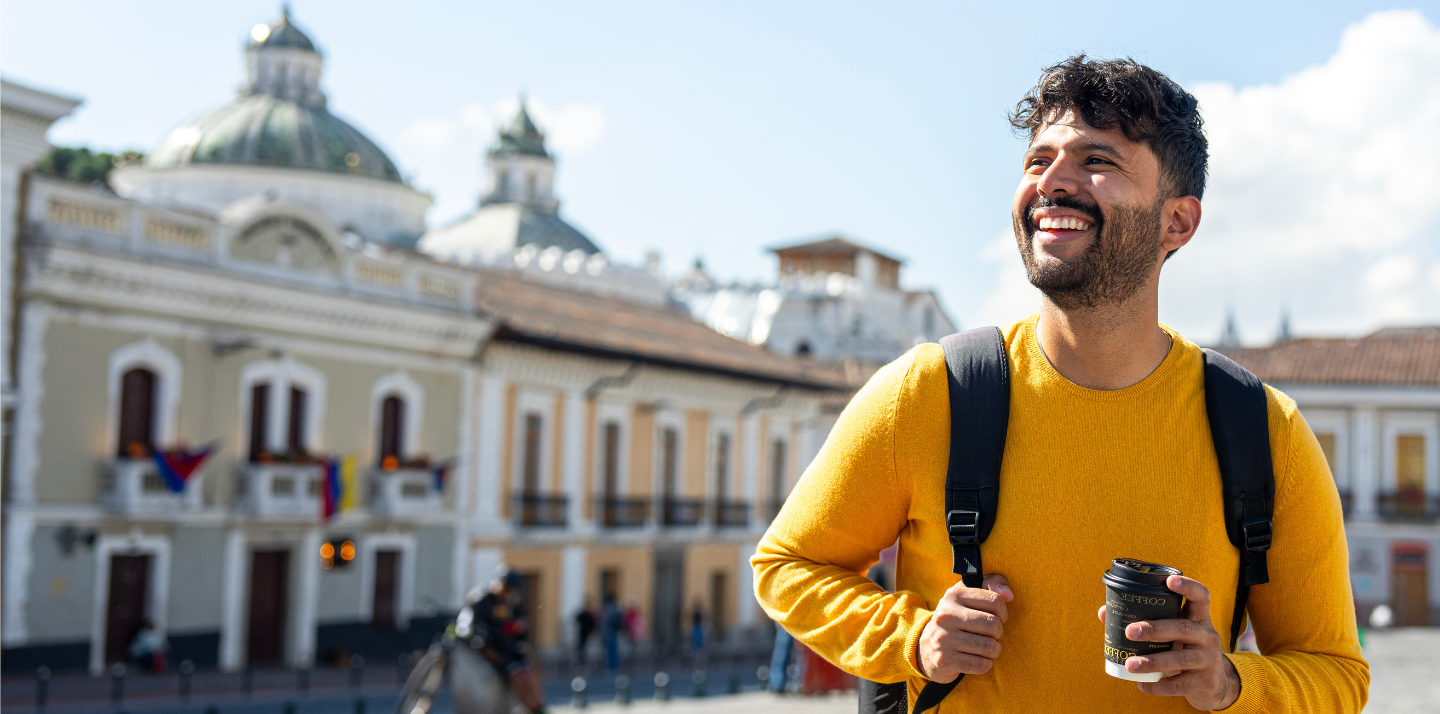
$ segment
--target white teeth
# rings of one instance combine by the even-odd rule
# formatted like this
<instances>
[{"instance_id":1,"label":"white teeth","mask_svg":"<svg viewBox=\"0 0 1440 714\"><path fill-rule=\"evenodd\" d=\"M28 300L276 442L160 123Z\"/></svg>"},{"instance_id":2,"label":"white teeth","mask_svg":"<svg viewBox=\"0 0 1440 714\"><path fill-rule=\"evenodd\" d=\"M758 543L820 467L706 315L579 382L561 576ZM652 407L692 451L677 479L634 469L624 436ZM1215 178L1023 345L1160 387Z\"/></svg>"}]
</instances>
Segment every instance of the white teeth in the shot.
<instances>
[{"instance_id":1,"label":"white teeth","mask_svg":"<svg viewBox=\"0 0 1440 714\"><path fill-rule=\"evenodd\" d=\"M1090 227L1089 223L1081 219L1074 217L1045 217L1038 220L1038 228L1042 230L1084 230Z\"/></svg>"}]
</instances>

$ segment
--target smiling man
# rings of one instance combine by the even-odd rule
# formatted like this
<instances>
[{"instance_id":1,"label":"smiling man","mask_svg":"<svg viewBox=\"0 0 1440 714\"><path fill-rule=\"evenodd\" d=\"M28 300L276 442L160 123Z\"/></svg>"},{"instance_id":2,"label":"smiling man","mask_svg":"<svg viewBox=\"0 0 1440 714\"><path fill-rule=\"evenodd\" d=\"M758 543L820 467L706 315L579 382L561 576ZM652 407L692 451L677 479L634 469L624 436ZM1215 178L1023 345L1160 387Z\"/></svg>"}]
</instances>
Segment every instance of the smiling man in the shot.
<instances>
[{"instance_id":1,"label":"smiling man","mask_svg":"<svg viewBox=\"0 0 1440 714\"><path fill-rule=\"evenodd\" d=\"M1010 408L995 525L982 547L987 575L982 588L967 588L953 572L943 508L950 428L946 362L939 344L922 345L882 370L856 395L763 539L753 560L757 596L767 612L806 645L853 674L880 682L907 682L911 703L927 683L961 680L934 712L1115 712L1119 711L1358 712L1366 701L1369 675L1357 641L1340 504L1320 446L1289 397L1266 387L1269 438L1275 487L1268 583L1251 588L1246 609L1261 653L1231 653L1229 627L1239 579L1239 553L1227 537L1219 468L1206 416L1202 350L1158 321L1158 288L1163 263L1191 240L1200 224L1208 151L1196 100L1170 79L1133 61L1091 61L1080 55L1048 69L1012 115L1014 127L1029 137L1012 210L1019 254L1043 298L1038 313L1002 328L1010 372ZM1105 594L1099 575L1119 556L1166 564L1185 572L1166 583L1188 601L1180 619L1138 622L1125 629L1130 640L1177 643L1171 652L1129 658L1124 667L1130 674L1165 673L1161 681L1139 684L1106 675L1102 653ZM898 538L896 593L887 593L863 575Z\"/></svg>"}]
</instances>

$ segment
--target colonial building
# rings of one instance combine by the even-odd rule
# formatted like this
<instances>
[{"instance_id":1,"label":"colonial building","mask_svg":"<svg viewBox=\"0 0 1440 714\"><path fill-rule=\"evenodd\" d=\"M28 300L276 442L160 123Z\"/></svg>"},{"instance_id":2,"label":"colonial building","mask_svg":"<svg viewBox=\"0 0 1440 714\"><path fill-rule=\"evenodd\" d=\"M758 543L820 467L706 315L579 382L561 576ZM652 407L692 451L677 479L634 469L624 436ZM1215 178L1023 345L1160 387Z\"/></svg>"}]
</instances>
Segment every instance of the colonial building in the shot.
<instances>
[{"instance_id":1,"label":"colonial building","mask_svg":"<svg viewBox=\"0 0 1440 714\"><path fill-rule=\"evenodd\" d=\"M305 667L340 653L390 654L427 643L469 589L486 582L503 561L526 576L537 644L550 650L571 638L573 617L586 600L633 604L650 624L646 643L676 644L683 616L697 609L718 639L764 622L752 597L746 560L772 514L818 448L849 385L837 372L722 336L659 301L606 297L527 278L523 266L481 267L413 252L430 198L410 187L376 144L328 113L320 86L321 54L287 16L254 30L245 52L247 79L235 103L175 130L141 165L115 169L110 188L30 175L22 192L6 179L6 216L14 215L19 237L14 418L6 455L3 558L4 667L80 667L98 673L119 658L147 618L170 637L173 658L232 669L248 665ZM487 194L486 205L555 217L542 138L510 154L505 137L538 133L523 112L489 156L489 171L518 172ZM587 276L609 269L593 242L551 245L563 260L579 250ZM34 157L12 151L7 84L5 165L23 165ZM457 257L471 248L462 235L449 242ZM74 105L51 97L55 117Z\"/></svg>"},{"instance_id":2,"label":"colonial building","mask_svg":"<svg viewBox=\"0 0 1440 714\"><path fill-rule=\"evenodd\" d=\"M901 261L839 235L773 249L779 264L778 280L772 285L720 285L704 271L700 263L676 284L675 297L689 308L694 317L723 334L751 342L777 353L826 360L852 359L873 364L886 364L917 344L933 340L956 331L956 324L947 316L933 290L903 290L900 283Z\"/></svg>"},{"instance_id":3,"label":"colonial building","mask_svg":"<svg viewBox=\"0 0 1440 714\"><path fill-rule=\"evenodd\" d=\"M1358 339L1289 338L1266 348L1228 348L1224 352L1296 401L1323 449L1344 505L1351 560L1351 577L1358 609L1363 617L1379 604L1389 604L1399 625L1440 625L1440 327L1385 329Z\"/></svg>"}]
</instances>

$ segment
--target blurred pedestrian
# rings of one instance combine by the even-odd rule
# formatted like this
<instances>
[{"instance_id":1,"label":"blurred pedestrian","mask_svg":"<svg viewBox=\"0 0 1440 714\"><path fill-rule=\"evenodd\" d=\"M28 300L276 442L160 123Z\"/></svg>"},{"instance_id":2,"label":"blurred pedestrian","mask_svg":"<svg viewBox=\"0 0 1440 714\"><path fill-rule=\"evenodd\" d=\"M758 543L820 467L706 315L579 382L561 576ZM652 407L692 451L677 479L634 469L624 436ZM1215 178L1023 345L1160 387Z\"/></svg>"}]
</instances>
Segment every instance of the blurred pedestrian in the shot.
<instances>
[{"instance_id":1,"label":"blurred pedestrian","mask_svg":"<svg viewBox=\"0 0 1440 714\"><path fill-rule=\"evenodd\" d=\"M636 646L644 638L647 624L644 615L640 612L638 600L632 596L627 600L623 615L624 629L632 645Z\"/></svg>"},{"instance_id":2,"label":"blurred pedestrian","mask_svg":"<svg viewBox=\"0 0 1440 714\"><path fill-rule=\"evenodd\" d=\"M794 638L785 628L777 624L776 633L769 670L768 688L772 692L783 695L786 691L786 682L788 670L794 661Z\"/></svg>"},{"instance_id":3,"label":"blurred pedestrian","mask_svg":"<svg viewBox=\"0 0 1440 714\"><path fill-rule=\"evenodd\" d=\"M486 593L480 597L478 592L472 593L471 601L461 612L456 621L457 633L461 626L468 630L473 628L476 636L469 641L478 651L504 678L525 709L532 714L543 714L547 710L542 684L538 672L530 665L525 645L531 627L524 616L527 607L524 577L502 565Z\"/></svg>"},{"instance_id":4,"label":"blurred pedestrian","mask_svg":"<svg viewBox=\"0 0 1440 714\"><path fill-rule=\"evenodd\" d=\"M589 640L597 627L597 617L590 599L587 595L580 610L575 617L577 629L576 659L579 664L583 666L587 662L586 649Z\"/></svg>"},{"instance_id":5,"label":"blurred pedestrian","mask_svg":"<svg viewBox=\"0 0 1440 714\"><path fill-rule=\"evenodd\" d=\"M601 638L605 653L607 670L613 673L619 669L620 664L619 641L621 631L623 627L623 615L613 597L608 597L603 604L601 614Z\"/></svg>"},{"instance_id":6,"label":"blurred pedestrian","mask_svg":"<svg viewBox=\"0 0 1440 714\"><path fill-rule=\"evenodd\" d=\"M692 656L699 657L703 655L706 642L706 634L704 624L705 619L704 612L701 602L697 599L692 612L692 623L690 635L690 647Z\"/></svg>"},{"instance_id":7,"label":"blurred pedestrian","mask_svg":"<svg viewBox=\"0 0 1440 714\"><path fill-rule=\"evenodd\" d=\"M139 663L143 669L155 673L165 673L167 666L167 659L168 643L167 639L158 629L151 619L146 618L129 646L131 657Z\"/></svg>"}]
</instances>

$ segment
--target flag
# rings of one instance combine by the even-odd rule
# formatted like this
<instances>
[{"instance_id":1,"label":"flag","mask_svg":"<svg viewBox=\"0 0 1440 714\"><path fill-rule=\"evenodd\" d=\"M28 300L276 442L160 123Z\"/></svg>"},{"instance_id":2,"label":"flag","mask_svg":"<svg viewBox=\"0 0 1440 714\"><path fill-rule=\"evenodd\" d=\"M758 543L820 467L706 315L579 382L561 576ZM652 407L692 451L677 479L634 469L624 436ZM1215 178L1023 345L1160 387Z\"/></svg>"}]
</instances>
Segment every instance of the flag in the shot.
<instances>
[{"instance_id":1,"label":"flag","mask_svg":"<svg viewBox=\"0 0 1440 714\"><path fill-rule=\"evenodd\" d=\"M338 461L333 459L328 459L322 462L323 470L321 489L321 497L322 519L328 521L333 517L344 496L339 470L340 465Z\"/></svg>"},{"instance_id":2,"label":"flag","mask_svg":"<svg viewBox=\"0 0 1440 714\"><path fill-rule=\"evenodd\" d=\"M453 467L454 458L448 459L432 469L434 481L435 491L443 493L449 470Z\"/></svg>"},{"instance_id":3,"label":"flag","mask_svg":"<svg viewBox=\"0 0 1440 714\"><path fill-rule=\"evenodd\" d=\"M199 471L215 449L213 442L193 452L180 449L168 451L156 449L151 456L158 468L161 477L173 493L182 493L185 489L188 481L192 475Z\"/></svg>"},{"instance_id":4,"label":"flag","mask_svg":"<svg viewBox=\"0 0 1440 714\"><path fill-rule=\"evenodd\" d=\"M338 510L342 512L358 506L358 497L360 492L357 481L358 477L358 455L351 453L344 457L340 465L340 487L343 495L339 500Z\"/></svg>"}]
</instances>

